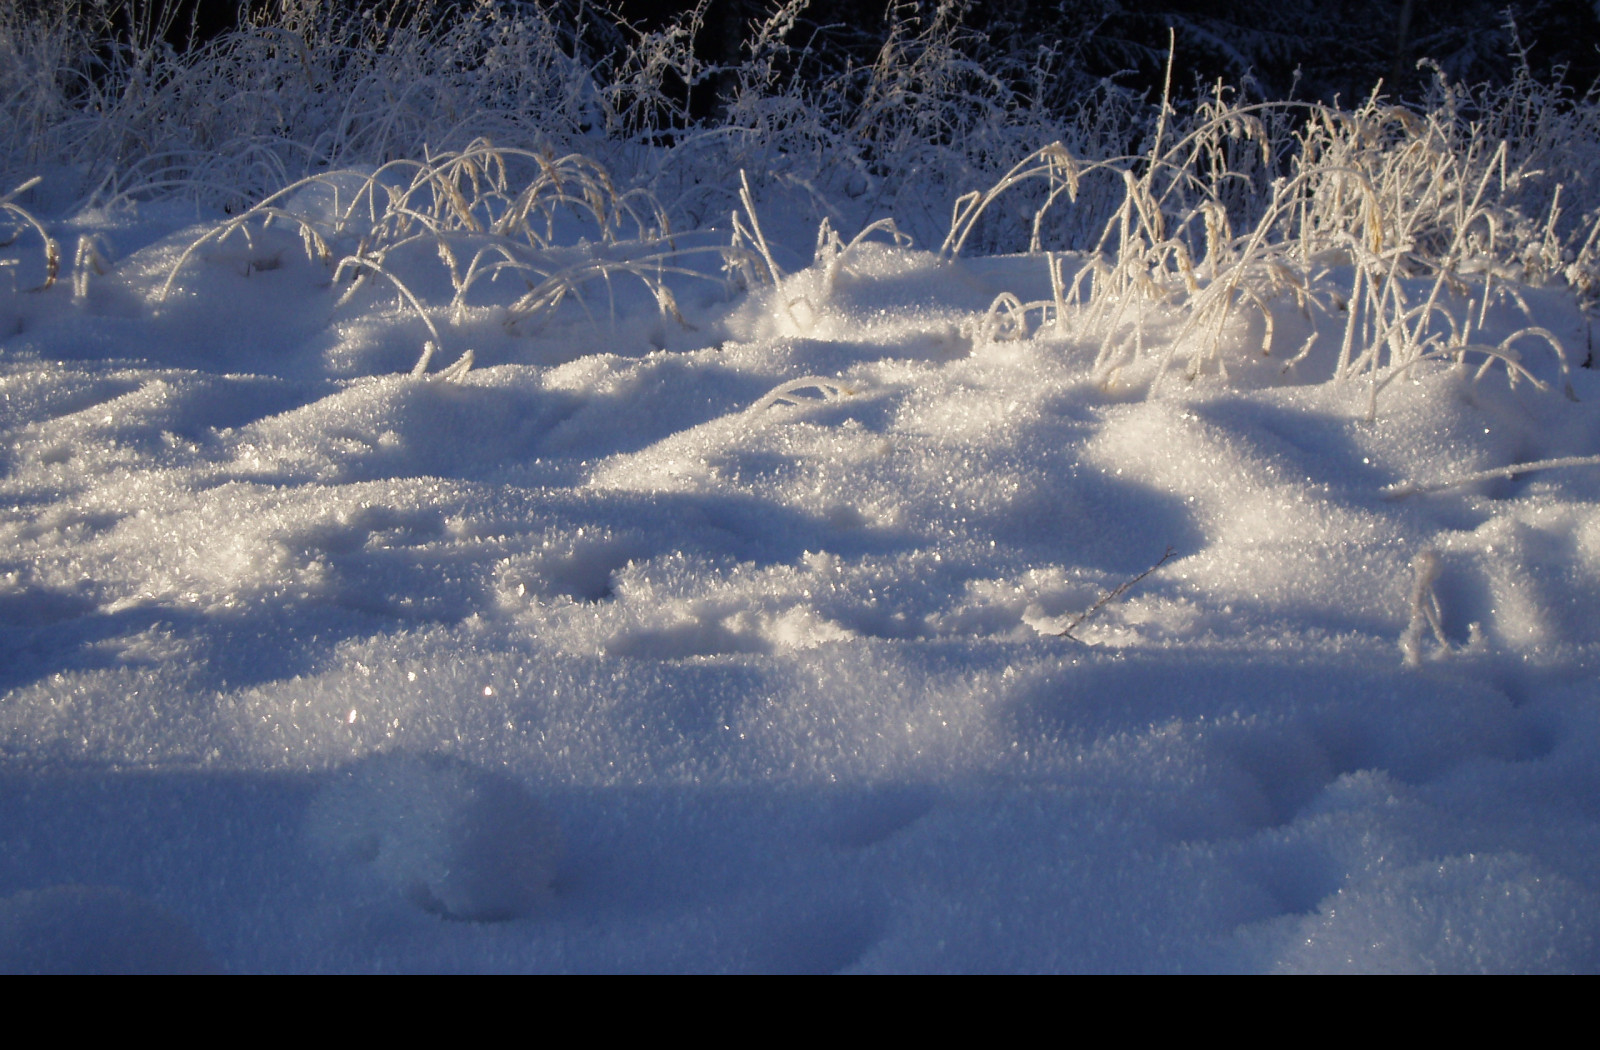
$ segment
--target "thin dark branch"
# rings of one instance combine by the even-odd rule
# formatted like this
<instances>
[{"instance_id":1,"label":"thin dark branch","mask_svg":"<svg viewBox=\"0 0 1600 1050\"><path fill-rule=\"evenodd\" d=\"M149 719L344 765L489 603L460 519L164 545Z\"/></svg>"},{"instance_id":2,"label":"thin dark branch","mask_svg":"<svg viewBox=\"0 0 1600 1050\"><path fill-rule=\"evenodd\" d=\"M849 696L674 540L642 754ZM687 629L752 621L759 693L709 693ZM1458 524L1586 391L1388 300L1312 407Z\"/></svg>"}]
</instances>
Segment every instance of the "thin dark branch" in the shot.
<instances>
[{"instance_id":1,"label":"thin dark branch","mask_svg":"<svg viewBox=\"0 0 1600 1050\"><path fill-rule=\"evenodd\" d=\"M1160 559L1150 567L1103 595L1088 609L1073 620L1057 636L1074 640L1072 632L1098 613L1106 606L1115 601L1175 556L1176 552L1175 548L1168 546Z\"/></svg>"}]
</instances>

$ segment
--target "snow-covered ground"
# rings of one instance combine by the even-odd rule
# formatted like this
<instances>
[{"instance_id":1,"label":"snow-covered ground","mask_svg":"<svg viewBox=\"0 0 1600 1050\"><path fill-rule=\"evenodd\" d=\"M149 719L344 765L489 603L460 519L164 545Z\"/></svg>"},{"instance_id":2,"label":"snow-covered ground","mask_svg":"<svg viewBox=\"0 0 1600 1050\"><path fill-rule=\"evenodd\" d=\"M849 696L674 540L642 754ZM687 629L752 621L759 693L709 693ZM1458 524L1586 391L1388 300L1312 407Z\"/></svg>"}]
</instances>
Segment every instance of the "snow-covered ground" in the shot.
<instances>
[{"instance_id":1,"label":"snow-covered ground","mask_svg":"<svg viewBox=\"0 0 1600 1050\"><path fill-rule=\"evenodd\" d=\"M1559 284L1465 305L1489 348L1531 321L1566 346L1570 371L1536 334L1515 344L1543 390L1481 354L1416 362L1377 390L1338 361L1349 260L1312 267L1310 289L1222 319L1208 354L1165 358L1187 316L1152 297L1117 323L992 304L1052 301L1051 264L1070 285L1078 256L941 257L879 236L811 262L791 249L815 233L766 213L781 283L752 251L742 276L721 273L723 228L672 243L667 276L642 244L565 238L538 263L573 294L542 300L525 255L452 302L451 272L432 241L397 247L360 287L304 246L293 221L225 230L228 217L174 204L41 217L68 257L48 290L37 232L19 225L0 286L0 968L209 967L227 971L1594 971L1600 958L1600 466L1582 463L1474 479L1497 468L1600 451L1600 373L1583 368L1587 323ZM309 224L331 206L316 186L279 203ZM458 281L478 242L454 236Z\"/></svg>"}]
</instances>

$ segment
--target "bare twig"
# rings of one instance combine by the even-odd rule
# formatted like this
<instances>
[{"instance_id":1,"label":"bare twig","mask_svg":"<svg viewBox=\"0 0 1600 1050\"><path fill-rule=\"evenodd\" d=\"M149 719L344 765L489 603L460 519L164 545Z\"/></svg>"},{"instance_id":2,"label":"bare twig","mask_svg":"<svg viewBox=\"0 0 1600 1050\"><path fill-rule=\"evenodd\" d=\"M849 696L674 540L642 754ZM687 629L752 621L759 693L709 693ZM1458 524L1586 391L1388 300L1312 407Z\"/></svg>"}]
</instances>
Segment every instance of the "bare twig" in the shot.
<instances>
[{"instance_id":1,"label":"bare twig","mask_svg":"<svg viewBox=\"0 0 1600 1050\"><path fill-rule=\"evenodd\" d=\"M1072 632L1096 615L1105 607L1119 598L1175 556L1176 552L1174 547L1168 546L1160 559L1150 567L1103 595L1088 609L1071 621L1057 636L1071 639L1077 641Z\"/></svg>"}]
</instances>

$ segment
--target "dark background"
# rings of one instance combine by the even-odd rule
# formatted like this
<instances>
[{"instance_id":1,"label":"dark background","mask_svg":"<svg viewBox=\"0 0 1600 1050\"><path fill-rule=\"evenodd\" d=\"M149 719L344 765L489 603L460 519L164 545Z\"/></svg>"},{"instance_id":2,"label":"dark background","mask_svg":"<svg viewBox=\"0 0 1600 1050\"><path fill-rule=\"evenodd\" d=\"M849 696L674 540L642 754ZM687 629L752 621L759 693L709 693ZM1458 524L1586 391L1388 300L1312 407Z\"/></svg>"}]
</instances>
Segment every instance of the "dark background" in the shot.
<instances>
[{"instance_id":1,"label":"dark background","mask_svg":"<svg viewBox=\"0 0 1600 1050\"><path fill-rule=\"evenodd\" d=\"M1205 91L1219 79L1261 98L1359 101L1382 80L1386 96L1410 100L1425 92L1434 72L1418 68L1418 59L1432 59L1449 79L1470 84L1508 83L1522 63L1541 81L1561 80L1576 94L1589 90L1600 74L1600 20L1594 0L1238 0L984 0L943 7L929 0L885 6L881 0L811 0L788 39L809 48L809 60L832 66L871 63L892 31L910 36L943 18L974 31L966 46L991 70L1020 76L1042 64L1051 72L1046 89L1066 96L1104 79L1153 97L1162 89L1170 29L1177 39L1172 88L1179 99ZM223 0L106 0L78 5L116 38L145 46L162 40L180 51L213 38L241 16L283 18L285 3L258 0L238 6ZM555 0L541 5L571 30L573 46L600 63L643 33L686 22L695 5L681 0L618 0L613 11L585 0ZM355 11L366 11L369 28L432 28L461 17L482 17L489 7L516 8L521 0L330 0L292 5L331 26ZM746 26L772 9L767 0L706 0L694 52L706 64L729 64L738 58ZM715 88L701 84L694 99L694 112L708 114L715 105ZM34 8L59 8L59 0L30 0Z\"/></svg>"}]
</instances>

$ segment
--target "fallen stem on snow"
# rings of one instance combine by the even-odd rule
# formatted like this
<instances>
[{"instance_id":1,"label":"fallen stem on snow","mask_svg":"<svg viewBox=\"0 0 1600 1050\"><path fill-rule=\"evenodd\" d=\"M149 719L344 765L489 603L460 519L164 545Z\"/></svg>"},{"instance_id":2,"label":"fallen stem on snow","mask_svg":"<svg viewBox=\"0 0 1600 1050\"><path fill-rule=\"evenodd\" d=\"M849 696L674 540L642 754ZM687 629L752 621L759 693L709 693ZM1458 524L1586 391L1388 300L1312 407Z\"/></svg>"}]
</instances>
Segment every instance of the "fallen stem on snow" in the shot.
<instances>
[{"instance_id":1,"label":"fallen stem on snow","mask_svg":"<svg viewBox=\"0 0 1600 1050\"><path fill-rule=\"evenodd\" d=\"M1385 487L1379 491L1385 499L1394 500L1417 494L1436 492L1457 486L1482 481L1514 477L1520 474L1541 470L1571 467L1600 465L1600 455L1558 458L1514 464L1499 468L1469 473L1448 480L1426 484L1418 482L1400 482Z\"/></svg>"},{"instance_id":2,"label":"fallen stem on snow","mask_svg":"<svg viewBox=\"0 0 1600 1050\"><path fill-rule=\"evenodd\" d=\"M1103 595L1088 609L1077 617L1062 630L1056 636L1078 641L1071 633L1094 616L1105 607L1119 598L1175 556L1176 552L1175 548L1168 546L1160 559L1150 567Z\"/></svg>"}]
</instances>

